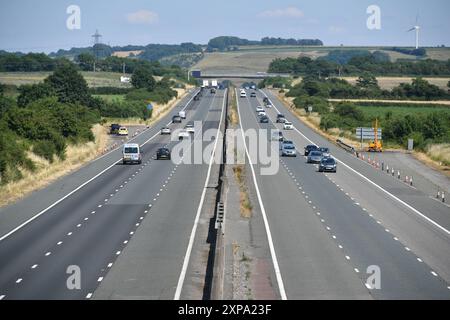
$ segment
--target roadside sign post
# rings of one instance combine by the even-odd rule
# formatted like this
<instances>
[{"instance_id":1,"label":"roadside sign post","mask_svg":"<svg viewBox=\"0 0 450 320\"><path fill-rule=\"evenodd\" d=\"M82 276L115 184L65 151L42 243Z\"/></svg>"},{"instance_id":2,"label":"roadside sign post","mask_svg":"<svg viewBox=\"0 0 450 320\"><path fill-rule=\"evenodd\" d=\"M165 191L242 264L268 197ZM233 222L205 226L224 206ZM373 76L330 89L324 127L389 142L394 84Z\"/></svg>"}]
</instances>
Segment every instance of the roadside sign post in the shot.
<instances>
[{"instance_id":1,"label":"roadside sign post","mask_svg":"<svg viewBox=\"0 0 450 320\"><path fill-rule=\"evenodd\" d=\"M382 129L377 127L377 131L375 135L375 130L374 128L370 128L358 127L355 132L357 140L358 139L360 139L361 145L361 151L363 148L363 144L364 140L368 140L375 141L375 139L380 140L382 140Z\"/></svg>"},{"instance_id":2,"label":"roadside sign post","mask_svg":"<svg viewBox=\"0 0 450 320\"><path fill-rule=\"evenodd\" d=\"M308 111L310 116L312 112L313 111L313 107L312 106L308 106Z\"/></svg>"},{"instance_id":3,"label":"roadside sign post","mask_svg":"<svg viewBox=\"0 0 450 320\"><path fill-rule=\"evenodd\" d=\"M408 151L413 151L414 145L414 140L412 139L408 139Z\"/></svg>"}]
</instances>

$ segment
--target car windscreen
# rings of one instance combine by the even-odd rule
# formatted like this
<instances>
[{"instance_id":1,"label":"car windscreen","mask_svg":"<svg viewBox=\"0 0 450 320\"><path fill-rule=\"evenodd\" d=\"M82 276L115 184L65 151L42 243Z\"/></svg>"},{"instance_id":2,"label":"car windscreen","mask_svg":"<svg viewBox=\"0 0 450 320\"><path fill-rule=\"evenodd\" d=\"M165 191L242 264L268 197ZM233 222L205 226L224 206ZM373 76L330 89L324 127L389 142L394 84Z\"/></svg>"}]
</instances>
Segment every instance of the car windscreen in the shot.
<instances>
[{"instance_id":1,"label":"car windscreen","mask_svg":"<svg viewBox=\"0 0 450 320\"><path fill-rule=\"evenodd\" d=\"M294 145L293 145L287 144L289 145L284 145L283 148L286 149L291 150L295 149Z\"/></svg>"},{"instance_id":2,"label":"car windscreen","mask_svg":"<svg viewBox=\"0 0 450 320\"><path fill-rule=\"evenodd\" d=\"M322 156L322 153L320 152L311 152L310 155L313 156Z\"/></svg>"},{"instance_id":3,"label":"car windscreen","mask_svg":"<svg viewBox=\"0 0 450 320\"><path fill-rule=\"evenodd\" d=\"M334 165L335 163L334 159L328 158L330 159L324 159L322 162L323 164L328 165Z\"/></svg>"},{"instance_id":4,"label":"car windscreen","mask_svg":"<svg viewBox=\"0 0 450 320\"><path fill-rule=\"evenodd\" d=\"M125 147L124 149L124 153L129 154L134 154L138 153L138 148L136 147Z\"/></svg>"}]
</instances>

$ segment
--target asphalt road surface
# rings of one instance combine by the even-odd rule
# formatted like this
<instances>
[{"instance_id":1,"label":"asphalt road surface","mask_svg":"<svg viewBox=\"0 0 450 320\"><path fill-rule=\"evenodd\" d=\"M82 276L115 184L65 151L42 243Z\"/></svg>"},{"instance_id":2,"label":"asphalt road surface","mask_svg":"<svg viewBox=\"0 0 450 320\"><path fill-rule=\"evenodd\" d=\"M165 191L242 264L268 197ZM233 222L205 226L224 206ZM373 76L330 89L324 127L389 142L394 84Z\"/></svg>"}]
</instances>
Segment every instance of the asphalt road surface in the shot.
<instances>
[{"instance_id":1,"label":"asphalt road surface","mask_svg":"<svg viewBox=\"0 0 450 320\"><path fill-rule=\"evenodd\" d=\"M267 220L266 229L273 246L272 254L273 264L278 274L278 287L283 298L292 299L450 299L449 275L450 263L449 241L450 213L448 208L432 200L428 196L376 171L368 165L328 142L294 117L284 105L268 92L259 91L256 98L238 98L240 119L243 129L282 129L286 139L294 141L298 152L297 157L280 158L280 170L274 175L261 175L261 163L254 163L255 183L259 192L259 201ZM307 164L302 152L305 146L312 143L331 148L332 155L338 160L338 173L319 173L317 165ZM273 104L273 108L265 108L270 121L267 125L260 123L255 110L267 93ZM282 125L275 123L277 113L283 113L295 126L294 130L284 131ZM378 282L373 279L375 274L379 275ZM271 136L268 132L267 143Z\"/></svg>"},{"instance_id":2,"label":"asphalt road surface","mask_svg":"<svg viewBox=\"0 0 450 320\"><path fill-rule=\"evenodd\" d=\"M181 124L169 124L173 130L184 126L187 121L201 121L204 130L218 128L222 109L225 91L220 91L215 95L204 93L200 101L193 101L191 95L150 129L130 141L141 144L143 155L142 165L122 165L121 160L121 149L116 150L87 165L78 171L33 194L11 206L1 209L0 215L2 230L0 238L0 299L80 299L91 298L95 290L103 281L107 274L145 220L151 224L151 237L146 245L148 249L148 273L152 275L152 287L145 297L157 299L173 299L177 287L197 209L199 205L208 167L207 163L197 165L177 164L171 161L154 159L158 148L164 146L173 147L179 141L171 141L171 136L159 134L159 128L170 123L172 116L184 107L188 118ZM73 275L80 271L80 289L68 289L78 285ZM193 144L190 138L185 155L189 154ZM202 132L195 132L196 138Z\"/></svg>"}]
</instances>

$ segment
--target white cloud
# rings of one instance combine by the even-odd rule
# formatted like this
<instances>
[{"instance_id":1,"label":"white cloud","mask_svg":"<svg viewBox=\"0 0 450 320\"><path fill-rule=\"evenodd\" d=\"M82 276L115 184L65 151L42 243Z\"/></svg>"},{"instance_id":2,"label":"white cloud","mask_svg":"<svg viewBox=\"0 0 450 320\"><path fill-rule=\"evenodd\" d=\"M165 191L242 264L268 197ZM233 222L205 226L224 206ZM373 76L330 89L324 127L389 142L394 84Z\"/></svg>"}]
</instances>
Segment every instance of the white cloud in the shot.
<instances>
[{"instance_id":1,"label":"white cloud","mask_svg":"<svg viewBox=\"0 0 450 320\"><path fill-rule=\"evenodd\" d=\"M150 24L157 23L159 19L159 17L157 13L147 10L140 10L135 12L127 14L127 21L133 24Z\"/></svg>"},{"instance_id":2,"label":"white cloud","mask_svg":"<svg viewBox=\"0 0 450 320\"><path fill-rule=\"evenodd\" d=\"M304 13L299 9L295 7L286 7L288 8L269 10L265 11L258 14L259 17L270 18L302 18L304 17Z\"/></svg>"}]
</instances>

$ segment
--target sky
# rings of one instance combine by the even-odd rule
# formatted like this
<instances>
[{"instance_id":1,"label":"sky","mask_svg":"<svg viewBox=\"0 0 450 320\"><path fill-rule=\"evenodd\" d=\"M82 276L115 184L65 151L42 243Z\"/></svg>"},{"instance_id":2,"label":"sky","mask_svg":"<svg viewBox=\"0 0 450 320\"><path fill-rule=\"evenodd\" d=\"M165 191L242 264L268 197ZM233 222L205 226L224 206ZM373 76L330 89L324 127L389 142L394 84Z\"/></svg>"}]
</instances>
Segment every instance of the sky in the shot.
<instances>
[{"instance_id":1,"label":"sky","mask_svg":"<svg viewBox=\"0 0 450 320\"><path fill-rule=\"evenodd\" d=\"M372 46L384 45L389 46L415 46L415 33L406 31L416 24L416 16L420 27L420 46L450 45L450 1L446 0L312 0L293 1L279 0L229 0L223 1L187 0L15 0L0 0L0 49L10 51L35 52L51 52L60 49L89 46L93 44L92 36L97 28L102 36L102 42L111 45L144 45L152 43L177 44L183 42L206 44L213 36L230 35L258 41L264 36L301 39L306 38L321 39L325 45ZM366 11L371 4L380 7L381 28L370 30L367 26L367 21L370 15ZM67 28L67 21L71 15L66 12L70 5L77 5L80 10L79 28Z\"/></svg>"}]
</instances>

